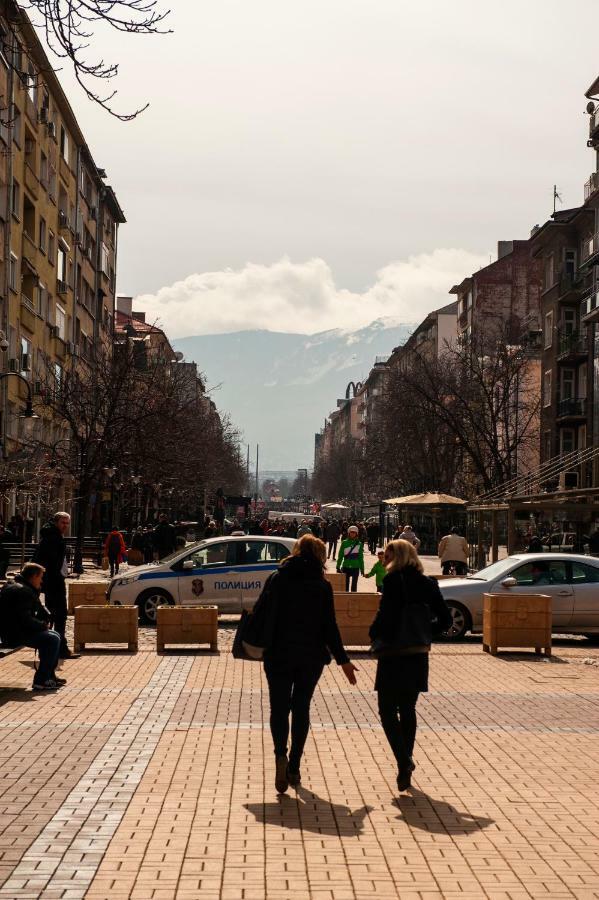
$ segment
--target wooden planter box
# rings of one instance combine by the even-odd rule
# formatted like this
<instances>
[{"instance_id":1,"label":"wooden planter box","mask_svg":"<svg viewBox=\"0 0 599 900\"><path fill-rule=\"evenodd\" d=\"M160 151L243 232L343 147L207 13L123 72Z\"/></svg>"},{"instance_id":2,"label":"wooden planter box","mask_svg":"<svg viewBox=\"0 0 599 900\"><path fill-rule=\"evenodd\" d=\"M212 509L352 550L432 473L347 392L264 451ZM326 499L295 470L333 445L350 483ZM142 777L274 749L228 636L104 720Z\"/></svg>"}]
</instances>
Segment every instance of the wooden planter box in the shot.
<instances>
[{"instance_id":1,"label":"wooden planter box","mask_svg":"<svg viewBox=\"0 0 599 900\"><path fill-rule=\"evenodd\" d=\"M86 606L75 606L74 645L76 652L82 651L87 643L126 643L130 651L138 651L138 625L139 611L137 606L106 606L102 607Z\"/></svg>"},{"instance_id":2,"label":"wooden planter box","mask_svg":"<svg viewBox=\"0 0 599 900\"><path fill-rule=\"evenodd\" d=\"M336 617L343 643L348 646L361 646L370 645L369 629L375 617L379 607L381 594L377 593L353 593L337 592L334 597Z\"/></svg>"},{"instance_id":3,"label":"wooden planter box","mask_svg":"<svg viewBox=\"0 0 599 900\"><path fill-rule=\"evenodd\" d=\"M536 653L544 652L546 656L551 656L552 618L552 606L550 597L542 594L519 594L511 591L507 594L484 594L483 623L483 651L496 655L498 647L520 648L525 647L534 647Z\"/></svg>"},{"instance_id":4,"label":"wooden planter box","mask_svg":"<svg viewBox=\"0 0 599 900\"><path fill-rule=\"evenodd\" d=\"M166 644L209 644L212 651L216 651L218 647L218 606L209 606L190 607L172 606L160 606L157 610L157 652L163 652Z\"/></svg>"},{"instance_id":5,"label":"wooden planter box","mask_svg":"<svg viewBox=\"0 0 599 900\"><path fill-rule=\"evenodd\" d=\"M345 591L345 575L341 573L333 572L334 573L327 572L324 577L331 583L334 593L340 592L340 593Z\"/></svg>"},{"instance_id":6,"label":"wooden planter box","mask_svg":"<svg viewBox=\"0 0 599 900\"><path fill-rule=\"evenodd\" d=\"M76 606L103 606L107 605L107 600L106 595L108 583L105 581L101 582L68 582L68 613L72 615Z\"/></svg>"}]
</instances>

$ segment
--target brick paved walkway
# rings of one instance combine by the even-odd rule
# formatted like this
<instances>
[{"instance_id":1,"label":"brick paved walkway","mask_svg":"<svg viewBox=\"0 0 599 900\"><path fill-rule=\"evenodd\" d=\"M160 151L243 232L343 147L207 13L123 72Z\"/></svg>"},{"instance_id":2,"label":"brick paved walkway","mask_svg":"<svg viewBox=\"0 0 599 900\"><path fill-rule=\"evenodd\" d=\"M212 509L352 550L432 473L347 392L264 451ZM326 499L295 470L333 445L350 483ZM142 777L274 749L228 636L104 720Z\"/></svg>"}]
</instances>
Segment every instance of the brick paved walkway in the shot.
<instances>
[{"instance_id":1,"label":"brick paved walkway","mask_svg":"<svg viewBox=\"0 0 599 900\"><path fill-rule=\"evenodd\" d=\"M334 664L326 671L316 695L300 790L278 799L274 790L267 700L261 665L235 662L229 652L233 623L224 622L219 634L221 652L154 653L154 632L144 628L139 653L93 651L63 667L69 685L53 696L30 693L32 653L25 650L0 660L0 811L0 898L137 898L345 900L374 896L410 898L599 898L599 665L599 650L581 640L557 641L551 662L523 654L488 657L477 640L433 648L431 692L421 700L414 789L398 799L389 751L377 719L373 685L374 663L361 653L352 654L359 669L359 686L351 690Z\"/></svg>"}]
</instances>

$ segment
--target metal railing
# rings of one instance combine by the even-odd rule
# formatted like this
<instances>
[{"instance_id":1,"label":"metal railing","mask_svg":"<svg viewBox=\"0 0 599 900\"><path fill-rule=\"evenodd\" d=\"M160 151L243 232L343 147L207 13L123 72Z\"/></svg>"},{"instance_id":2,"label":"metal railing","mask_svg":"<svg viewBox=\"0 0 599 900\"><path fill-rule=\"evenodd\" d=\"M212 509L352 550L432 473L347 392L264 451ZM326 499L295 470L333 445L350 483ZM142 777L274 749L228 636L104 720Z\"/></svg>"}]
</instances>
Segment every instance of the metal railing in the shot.
<instances>
[{"instance_id":1,"label":"metal railing","mask_svg":"<svg viewBox=\"0 0 599 900\"><path fill-rule=\"evenodd\" d=\"M587 181L584 186L584 196L585 202L589 200L591 196L596 193L599 188L599 172L593 172Z\"/></svg>"},{"instance_id":2,"label":"metal railing","mask_svg":"<svg viewBox=\"0 0 599 900\"><path fill-rule=\"evenodd\" d=\"M586 415L586 398L566 398L559 401L557 405L557 418L572 417L582 417Z\"/></svg>"},{"instance_id":3,"label":"metal railing","mask_svg":"<svg viewBox=\"0 0 599 900\"><path fill-rule=\"evenodd\" d=\"M575 468L592 462L599 457L599 445L559 455L543 463L536 469L521 475L515 476L502 484L481 494L476 498L477 502L486 502L499 501L515 496L523 496L542 493L548 485L557 482L562 474Z\"/></svg>"},{"instance_id":4,"label":"metal railing","mask_svg":"<svg viewBox=\"0 0 599 900\"><path fill-rule=\"evenodd\" d=\"M574 331L569 333L558 332L558 356L567 356L586 353L588 349L587 335L578 331Z\"/></svg>"}]
</instances>

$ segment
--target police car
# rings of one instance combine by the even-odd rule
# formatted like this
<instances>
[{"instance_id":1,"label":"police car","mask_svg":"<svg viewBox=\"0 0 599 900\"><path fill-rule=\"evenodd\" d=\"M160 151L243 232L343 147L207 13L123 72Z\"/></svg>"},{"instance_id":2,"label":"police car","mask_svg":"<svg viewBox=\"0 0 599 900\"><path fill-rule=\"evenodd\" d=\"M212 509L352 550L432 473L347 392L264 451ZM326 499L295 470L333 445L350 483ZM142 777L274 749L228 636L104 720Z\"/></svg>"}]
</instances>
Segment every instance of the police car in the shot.
<instances>
[{"instance_id":1,"label":"police car","mask_svg":"<svg viewBox=\"0 0 599 900\"><path fill-rule=\"evenodd\" d=\"M159 562L128 569L126 573L112 578L107 592L108 602L113 605L138 605L142 624L156 624L156 608L161 605L184 605L215 604L221 612L236 613L252 608L268 576L277 569L280 561L290 554L296 542L292 539L267 536L251 536L241 535L207 539L179 550Z\"/></svg>"}]
</instances>

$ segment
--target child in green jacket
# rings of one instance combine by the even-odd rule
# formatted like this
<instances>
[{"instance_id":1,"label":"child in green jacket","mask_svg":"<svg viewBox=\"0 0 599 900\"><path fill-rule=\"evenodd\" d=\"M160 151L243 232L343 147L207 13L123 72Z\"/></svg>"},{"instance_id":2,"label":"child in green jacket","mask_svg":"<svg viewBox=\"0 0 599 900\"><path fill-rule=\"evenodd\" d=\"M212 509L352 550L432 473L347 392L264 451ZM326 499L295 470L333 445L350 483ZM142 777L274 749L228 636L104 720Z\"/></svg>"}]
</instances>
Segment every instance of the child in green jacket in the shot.
<instances>
[{"instance_id":1,"label":"child in green jacket","mask_svg":"<svg viewBox=\"0 0 599 900\"><path fill-rule=\"evenodd\" d=\"M383 580L386 574L386 569L383 562L384 556L384 551L380 550L377 554L378 559L369 573L365 574L365 578L369 578L375 576L377 592L382 592L383 588Z\"/></svg>"},{"instance_id":2,"label":"child in green jacket","mask_svg":"<svg viewBox=\"0 0 599 900\"><path fill-rule=\"evenodd\" d=\"M350 590L350 581L351 583L351 592L357 592L358 574L364 575L364 568L363 545L358 537L359 531L357 526L350 526L348 530L348 537L342 541L338 555L337 566L337 571L345 573L345 582L346 592Z\"/></svg>"}]
</instances>

